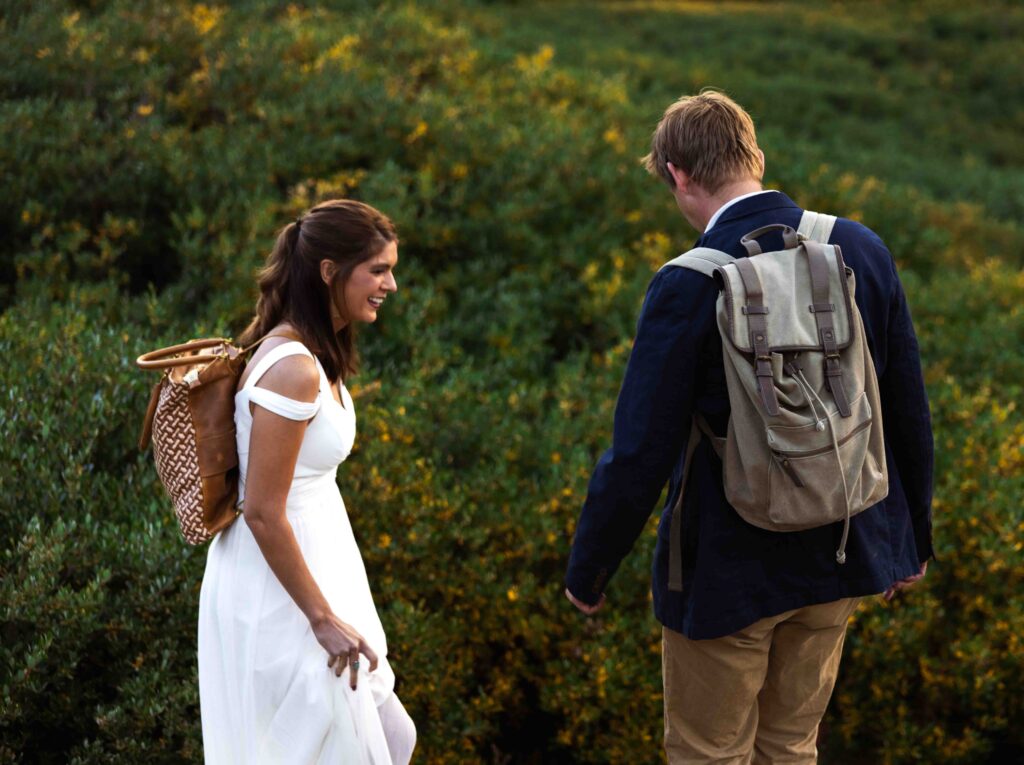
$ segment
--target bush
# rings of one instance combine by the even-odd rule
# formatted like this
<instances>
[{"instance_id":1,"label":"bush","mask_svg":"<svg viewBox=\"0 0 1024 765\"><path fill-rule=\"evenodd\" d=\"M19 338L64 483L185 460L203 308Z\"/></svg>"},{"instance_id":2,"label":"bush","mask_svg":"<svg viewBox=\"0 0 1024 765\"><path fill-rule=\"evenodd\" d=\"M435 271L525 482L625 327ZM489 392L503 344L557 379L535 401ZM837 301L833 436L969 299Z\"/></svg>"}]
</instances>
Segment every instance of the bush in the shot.
<instances>
[{"instance_id":1,"label":"bush","mask_svg":"<svg viewBox=\"0 0 1024 765\"><path fill-rule=\"evenodd\" d=\"M3 23L16 43L1 52L0 155L5 172L2 212L0 350L0 387L9 402L0 413L0 686L0 762L188 762L201 760L194 635L204 551L181 544L148 456L133 445L154 377L133 368L137 354L184 338L240 330L253 310L253 274L281 224L322 196L365 198L395 218L400 234L399 292L379 322L361 336L365 370L354 383L361 435L339 475L388 636L400 694L419 726L421 759L431 762L658 762L661 736L660 631L650 614L648 555L638 549L623 564L601 615L584 620L564 601L560 577L591 468L608 441L614 402L643 292L655 268L689 244L670 199L637 165L649 131L669 99L711 79L765 114L762 134L773 182L808 206L861 218L883 235L898 259L920 334L939 452L935 521L938 556L925 582L891 605L869 601L858 613L826 730L829 761L994 762L1021 756L1021 566L1024 434L1016 408L1024 375L1020 227L1005 220L1021 199L999 192L1017 148L999 138L1017 119L996 110L976 125L965 115L1013 92L1002 64L984 75L974 63L951 77L982 77L984 85L961 110L939 89L921 90L922 72L949 64L968 37L993 62L1013 41L975 42L993 30L984 13L937 6L926 25L904 29L905 10L875 7L861 29L837 11L844 33L830 32L814 10L765 5L754 18L723 11L693 19L669 7L623 15L616 5L566 19L543 5L321 4L63 3L18 4ZM963 177L970 188L996 189L972 202L885 125L909 115L947 160L976 143L990 148ZM757 27L791 35L783 54L808 53L817 64L806 77L742 64L773 49ZM642 55L627 55L636 33L650 41ZM892 94L874 99L879 76L889 77ZM798 94L815 119L787 107ZM844 66L856 75L831 91ZM936 114L965 130L947 131Z\"/></svg>"}]
</instances>

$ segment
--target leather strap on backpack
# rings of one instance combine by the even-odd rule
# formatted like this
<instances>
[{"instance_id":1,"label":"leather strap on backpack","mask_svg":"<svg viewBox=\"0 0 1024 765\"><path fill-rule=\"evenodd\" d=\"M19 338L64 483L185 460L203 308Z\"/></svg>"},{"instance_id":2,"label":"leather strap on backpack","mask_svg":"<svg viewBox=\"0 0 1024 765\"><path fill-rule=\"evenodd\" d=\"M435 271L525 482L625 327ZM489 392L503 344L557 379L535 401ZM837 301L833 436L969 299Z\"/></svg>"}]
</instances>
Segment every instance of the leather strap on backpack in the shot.
<instances>
[{"instance_id":1,"label":"leather strap on backpack","mask_svg":"<svg viewBox=\"0 0 1024 765\"><path fill-rule=\"evenodd\" d=\"M201 350L230 344L231 340L224 338L209 338L190 342L156 350L142 355L137 360L137 366L144 369L165 370L180 366L208 363L228 357L226 353L181 355L190 351ZM140 450L145 450L151 441L153 421L158 403L160 393L166 378L161 378L153 387L145 415L138 445ZM293 340L302 341L296 333L285 330L268 333L238 352L239 356L246 354L264 341L272 337L283 337Z\"/></svg>"},{"instance_id":2,"label":"leather strap on backpack","mask_svg":"<svg viewBox=\"0 0 1024 765\"><path fill-rule=\"evenodd\" d=\"M823 246L816 242L808 240L802 243L808 258L813 301L809 308L814 316L822 349L825 355L824 368L825 379L841 417L851 417L852 411L843 381L833 316L835 305L829 301L829 269Z\"/></svg>"},{"instance_id":3,"label":"leather strap on backpack","mask_svg":"<svg viewBox=\"0 0 1024 765\"><path fill-rule=\"evenodd\" d=\"M678 592L682 591L682 518L683 502L693 456L702 436L706 436L715 453L720 459L724 458L724 448L726 439L716 436L702 415L695 413L691 421L691 427L687 442L679 493L670 515L669 561L669 579L668 586L670 591Z\"/></svg>"},{"instance_id":4,"label":"leather strap on backpack","mask_svg":"<svg viewBox=\"0 0 1024 765\"><path fill-rule=\"evenodd\" d=\"M197 340L156 350L139 356L136 363L142 369L164 369L201 363L209 363L225 356L222 354L200 354L181 356L189 352L203 350L229 344L230 340L226 338L210 338Z\"/></svg>"},{"instance_id":5,"label":"leather strap on backpack","mask_svg":"<svg viewBox=\"0 0 1024 765\"><path fill-rule=\"evenodd\" d=\"M153 420L158 402L160 392L163 386L163 379L160 379L153 387L145 415L144 416L143 427L138 444L140 451L145 450L150 442L152 434L152 428Z\"/></svg>"},{"instance_id":6,"label":"leather strap on backpack","mask_svg":"<svg viewBox=\"0 0 1024 765\"><path fill-rule=\"evenodd\" d=\"M138 357L136 362L139 367L145 369L166 369L182 366L213 362L219 358L225 358L226 354L204 354L182 355L194 351L202 350L230 344L231 340L227 338L206 338L151 351ZM278 336L288 338L292 340L302 340L297 334L286 330L276 332L269 332L248 346L239 350L239 354L247 353L267 339Z\"/></svg>"},{"instance_id":7,"label":"leather strap on backpack","mask_svg":"<svg viewBox=\"0 0 1024 765\"><path fill-rule=\"evenodd\" d=\"M721 456L724 439L715 438L703 418L698 413L692 417L683 464L683 471L678 497L672 508L670 516L669 565L669 591L682 591L682 562L681 523L682 505L694 453L703 433L708 434L710 440L717 453ZM737 261L731 255L711 248L695 248L666 263L662 268L681 267L696 271L710 278L714 278L716 271L723 266Z\"/></svg>"},{"instance_id":8,"label":"leather strap on backpack","mask_svg":"<svg viewBox=\"0 0 1024 765\"><path fill-rule=\"evenodd\" d=\"M767 322L765 317L769 310L763 303L763 289L755 268L749 259L740 258L734 262L743 283L746 296L746 305L742 307L742 311L747 317L750 343L754 351L754 367L761 399L767 413L773 416L779 415L778 402L773 382L771 358L767 330Z\"/></svg>"},{"instance_id":9,"label":"leather strap on backpack","mask_svg":"<svg viewBox=\"0 0 1024 765\"><path fill-rule=\"evenodd\" d=\"M701 437L701 433L697 426L696 419L692 419L683 466L683 470L678 497L671 511L670 522L669 576L668 587L670 591L682 592L682 563L681 518L684 495L694 452Z\"/></svg>"},{"instance_id":10,"label":"leather strap on backpack","mask_svg":"<svg viewBox=\"0 0 1024 765\"><path fill-rule=\"evenodd\" d=\"M762 250L756 239L761 236L772 231L779 230L782 234L785 249L795 248L799 243L799 237L797 231L791 227L784 224L768 224L750 232L741 238L740 243L745 249L749 257L761 254Z\"/></svg>"}]
</instances>

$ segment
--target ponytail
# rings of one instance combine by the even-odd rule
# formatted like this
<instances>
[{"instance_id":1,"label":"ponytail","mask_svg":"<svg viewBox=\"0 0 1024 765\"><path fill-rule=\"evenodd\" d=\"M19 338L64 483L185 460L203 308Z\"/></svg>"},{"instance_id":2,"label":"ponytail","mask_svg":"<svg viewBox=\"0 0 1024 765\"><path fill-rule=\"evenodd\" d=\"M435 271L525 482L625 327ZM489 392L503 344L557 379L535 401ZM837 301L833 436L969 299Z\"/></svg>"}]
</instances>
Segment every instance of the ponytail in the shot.
<instances>
[{"instance_id":1,"label":"ponytail","mask_svg":"<svg viewBox=\"0 0 1024 765\"><path fill-rule=\"evenodd\" d=\"M254 318L236 341L243 347L253 343L283 321L291 323L311 351L316 354L330 380L347 379L359 369L355 345L355 328L351 321L334 333L331 316L331 290L335 284L344 284L356 266L375 256L387 243L398 240L394 227L387 217L369 205L351 200L331 200L320 204L279 231L275 244L257 278L260 294L256 304ZM326 258L337 265L333 285L325 284L320 275L320 262Z\"/></svg>"}]
</instances>

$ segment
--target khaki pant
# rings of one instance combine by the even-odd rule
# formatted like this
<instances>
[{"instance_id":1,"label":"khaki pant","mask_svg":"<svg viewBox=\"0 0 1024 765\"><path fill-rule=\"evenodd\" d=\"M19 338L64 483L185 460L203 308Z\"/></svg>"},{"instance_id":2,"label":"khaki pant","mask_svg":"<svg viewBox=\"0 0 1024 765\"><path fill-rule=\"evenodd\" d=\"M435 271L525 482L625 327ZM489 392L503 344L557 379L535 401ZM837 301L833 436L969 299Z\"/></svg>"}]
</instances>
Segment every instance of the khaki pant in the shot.
<instances>
[{"instance_id":1,"label":"khaki pant","mask_svg":"<svg viewBox=\"0 0 1024 765\"><path fill-rule=\"evenodd\" d=\"M665 747L670 765L739 765L775 763L816 763L816 732L834 688L848 621L860 599L852 598L793 610L761 620L730 636L709 640L692 640L665 627L663 631L663 664L665 716Z\"/></svg>"}]
</instances>

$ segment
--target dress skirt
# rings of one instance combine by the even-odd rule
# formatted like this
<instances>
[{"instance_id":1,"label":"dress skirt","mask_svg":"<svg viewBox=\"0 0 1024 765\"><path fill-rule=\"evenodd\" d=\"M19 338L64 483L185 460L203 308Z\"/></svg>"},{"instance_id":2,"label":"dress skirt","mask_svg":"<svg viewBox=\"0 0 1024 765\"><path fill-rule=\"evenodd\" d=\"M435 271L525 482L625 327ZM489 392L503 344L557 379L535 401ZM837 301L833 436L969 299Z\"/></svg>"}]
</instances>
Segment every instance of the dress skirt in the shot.
<instances>
[{"instance_id":1,"label":"dress skirt","mask_svg":"<svg viewBox=\"0 0 1024 765\"><path fill-rule=\"evenodd\" d=\"M377 708L393 694L394 675L388 661L385 634L375 609L365 570L333 472L304 485L294 485L287 501L287 516L309 570L338 618L356 628L380 658L378 668L370 674L368 661L362 657L357 691L350 689L348 668L339 679L327 665L328 654L314 636L308 621L271 571L243 516L211 542L201 591L198 627L198 651L202 723L206 764L217 765L390 765L391 761Z\"/></svg>"}]
</instances>

